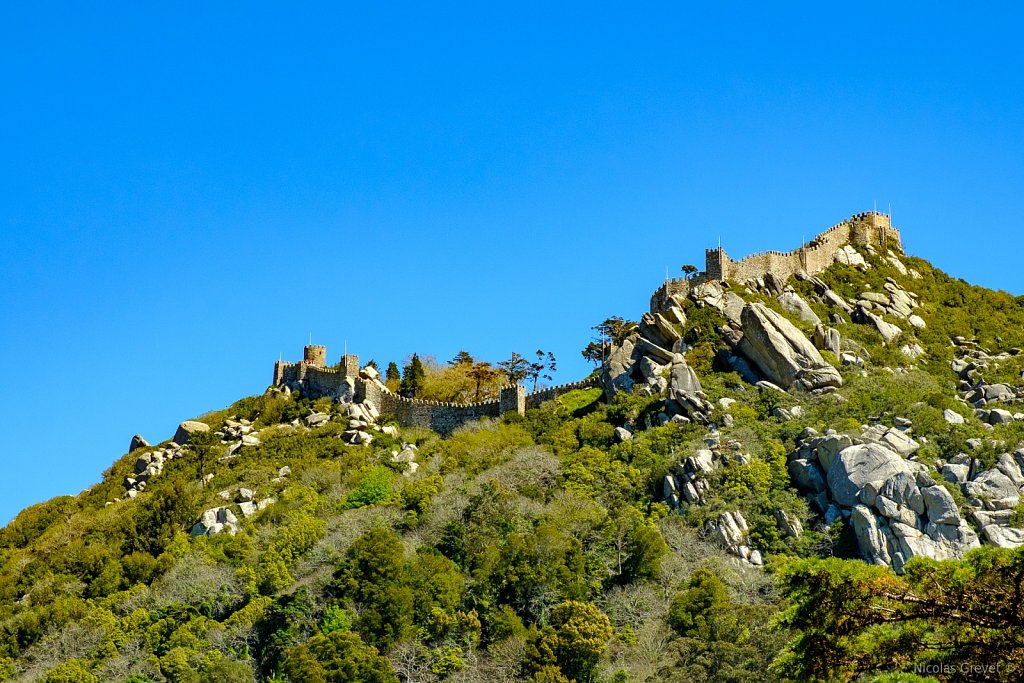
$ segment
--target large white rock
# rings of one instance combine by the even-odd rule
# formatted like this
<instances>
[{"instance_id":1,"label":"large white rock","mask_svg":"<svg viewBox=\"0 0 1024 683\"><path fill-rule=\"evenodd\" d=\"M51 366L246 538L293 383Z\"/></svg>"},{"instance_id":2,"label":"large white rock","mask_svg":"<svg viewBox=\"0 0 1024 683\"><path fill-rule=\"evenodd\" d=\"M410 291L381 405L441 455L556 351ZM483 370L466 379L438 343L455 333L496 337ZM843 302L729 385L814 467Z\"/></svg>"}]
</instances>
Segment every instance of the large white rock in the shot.
<instances>
[{"instance_id":1,"label":"large white rock","mask_svg":"<svg viewBox=\"0 0 1024 683\"><path fill-rule=\"evenodd\" d=\"M949 424L965 424L965 418L958 413L950 409L943 409L943 419Z\"/></svg>"},{"instance_id":2,"label":"large white rock","mask_svg":"<svg viewBox=\"0 0 1024 683\"><path fill-rule=\"evenodd\" d=\"M1024 484L1024 474L1015 459L1008 453L1004 453L999 456L995 467L1009 479L1019 488Z\"/></svg>"},{"instance_id":3,"label":"large white rock","mask_svg":"<svg viewBox=\"0 0 1024 683\"><path fill-rule=\"evenodd\" d=\"M843 434L835 434L822 437L816 440L812 444L813 450L826 475L830 470L834 461L842 450L851 446L852 442L851 438L847 435Z\"/></svg>"},{"instance_id":4,"label":"large white rock","mask_svg":"<svg viewBox=\"0 0 1024 683\"><path fill-rule=\"evenodd\" d=\"M828 474L827 481L833 497L839 504L849 507L857 506L859 492L866 484L874 482L883 482L899 473L913 474L904 459L882 444L856 444L843 450L833 462Z\"/></svg>"},{"instance_id":5,"label":"large white rock","mask_svg":"<svg viewBox=\"0 0 1024 683\"><path fill-rule=\"evenodd\" d=\"M980 547L980 542L976 533L964 521L958 526L929 522L925 527L925 532L935 543L935 550L934 559L942 560L951 559L959 559L969 550Z\"/></svg>"},{"instance_id":6,"label":"large white rock","mask_svg":"<svg viewBox=\"0 0 1024 683\"><path fill-rule=\"evenodd\" d=\"M644 356L640 361L639 366L640 372L646 382L650 382L654 379L660 377L662 373L666 370L667 366L656 362L652 358Z\"/></svg>"},{"instance_id":7,"label":"large white rock","mask_svg":"<svg viewBox=\"0 0 1024 683\"><path fill-rule=\"evenodd\" d=\"M891 546L878 520L872 511L865 506L859 505L853 508L851 518L852 524L862 556L868 563L883 565L888 565L891 561Z\"/></svg>"},{"instance_id":8,"label":"large white rock","mask_svg":"<svg viewBox=\"0 0 1024 683\"><path fill-rule=\"evenodd\" d=\"M179 425L173 438L174 443L182 445L189 444L190 436L195 433L211 431L209 425L196 421L184 421Z\"/></svg>"},{"instance_id":9,"label":"large white rock","mask_svg":"<svg viewBox=\"0 0 1024 683\"><path fill-rule=\"evenodd\" d=\"M670 390L675 391L691 393L702 393L703 390L699 380L694 371L686 362L684 354L676 353L672 357Z\"/></svg>"},{"instance_id":10,"label":"large white rock","mask_svg":"<svg viewBox=\"0 0 1024 683\"><path fill-rule=\"evenodd\" d=\"M737 348L751 360L768 380L784 388L796 387L807 390L811 390L830 386L837 387L842 385L842 378L836 369L824 361L819 352L803 333L782 316L761 303L751 303L744 307L741 316L743 335Z\"/></svg>"},{"instance_id":11,"label":"large white rock","mask_svg":"<svg viewBox=\"0 0 1024 683\"><path fill-rule=\"evenodd\" d=\"M953 497L943 486L937 485L921 489L926 508L928 521L938 524L948 524L959 525L961 520L960 514Z\"/></svg>"},{"instance_id":12,"label":"large white rock","mask_svg":"<svg viewBox=\"0 0 1024 683\"><path fill-rule=\"evenodd\" d=\"M780 530L785 537L800 537L803 532L803 528L799 519L795 517L790 517L783 509L775 509L774 514Z\"/></svg>"},{"instance_id":13,"label":"large white rock","mask_svg":"<svg viewBox=\"0 0 1024 683\"><path fill-rule=\"evenodd\" d=\"M821 320L804 300L795 291L786 291L778 296L778 301L783 309L804 321L813 325L819 325Z\"/></svg>"},{"instance_id":14,"label":"large white rock","mask_svg":"<svg viewBox=\"0 0 1024 683\"><path fill-rule=\"evenodd\" d=\"M330 421L330 415L324 413L314 412L306 417L304 421L308 427L313 427L322 425Z\"/></svg>"},{"instance_id":15,"label":"large white rock","mask_svg":"<svg viewBox=\"0 0 1024 683\"><path fill-rule=\"evenodd\" d=\"M631 376L636 356L636 342L640 339L639 334L633 334L623 340L621 344L614 346L611 351L602 371L602 383L606 391L610 394L620 391L629 392L632 388L634 381Z\"/></svg>"},{"instance_id":16,"label":"large white rock","mask_svg":"<svg viewBox=\"0 0 1024 683\"><path fill-rule=\"evenodd\" d=\"M902 330L897 326L884 320L884 319L865 309L861 309L863 317L874 326L886 342L892 342L902 334Z\"/></svg>"},{"instance_id":17,"label":"large white rock","mask_svg":"<svg viewBox=\"0 0 1024 683\"><path fill-rule=\"evenodd\" d=\"M855 248L849 245L845 245L836 251L834 258L836 262L850 265L862 269L867 269L867 264L864 258L857 252Z\"/></svg>"},{"instance_id":18,"label":"large white rock","mask_svg":"<svg viewBox=\"0 0 1024 683\"><path fill-rule=\"evenodd\" d=\"M964 485L967 494L981 500L985 508L991 510L1010 509L1016 507L1020 500L1019 493L1019 487L1008 477L997 469L993 469L982 473L973 480Z\"/></svg>"},{"instance_id":19,"label":"large white rock","mask_svg":"<svg viewBox=\"0 0 1024 683\"><path fill-rule=\"evenodd\" d=\"M925 510L925 501L916 482L916 477L910 472L900 472L883 482L879 490L879 495L887 498L899 505L913 510L917 514L923 514ZM906 463L909 468L911 463Z\"/></svg>"},{"instance_id":20,"label":"large white rock","mask_svg":"<svg viewBox=\"0 0 1024 683\"><path fill-rule=\"evenodd\" d=\"M840 334L836 329L820 324L815 327L813 338L814 345L821 350L827 350L839 357L841 353L841 338Z\"/></svg>"},{"instance_id":21,"label":"large white rock","mask_svg":"<svg viewBox=\"0 0 1024 683\"><path fill-rule=\"evenodd\" d=\"M788 469L791 479L800 489L815 493L819 493L825 490L826 486L824 477L821 470L816 462L800 458L796 458L789 461L788 465Z\"/></svg>"},{"instance_id":22,"label":"large white rock","mask_svg":"<svg viewBox=\"0 0 1024 683\"><path fill-rule=\"evenodd\" d=\"M989 545L991 545L1002 548L1016 548L1024 545L1024 529L1014 528L996 525L992 524L984 527L982 531Z\"/></svg>"},{"instance_id":23,"label":"large white rock","mask_svg":"<svg viewBox=\"0 0 1024 683\"><path fill-rule=\"evenodd\" d=\"M910 437L904 432L895 428L891 428L886 431L881 440L884 444L902 456L908 456L920 449L920 444Z\"/></svg>"}]
</instances>

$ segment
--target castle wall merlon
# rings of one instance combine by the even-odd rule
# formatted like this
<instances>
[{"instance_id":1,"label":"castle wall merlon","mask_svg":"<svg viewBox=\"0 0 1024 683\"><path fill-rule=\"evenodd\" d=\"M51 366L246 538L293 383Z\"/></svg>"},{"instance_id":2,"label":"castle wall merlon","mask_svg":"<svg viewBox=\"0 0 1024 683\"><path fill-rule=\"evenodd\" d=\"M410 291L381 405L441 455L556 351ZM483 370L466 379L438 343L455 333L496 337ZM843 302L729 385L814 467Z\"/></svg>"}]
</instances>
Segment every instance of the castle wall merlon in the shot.
<instances>
[{"instance_id":1,"label":"castle wall merlon","mask_svg":"<svg viewBox=\"0 0 1024 683\"><path fill-rule=\"evenodd\" d=\"M426 427L445 435L463 424L483 418L497 418L508 412L524 413L528 407L533 408L566 392L581 388L597 386L598 380L593 378L536 391L528 395L524 387L518 384L509 384L500 388L499 398L468 404L410 398L394 394L379 382L359 378L358 355L344 354L337 367L322 367L319 363L326 358L326 347L308 347L304 351L304 359L297 363L278 361L274 367L274 386L287 386L312 398L353 396L360 400L372 400L383 414L405 425Z\"/></svg>"},{"instance_id":2,"label":"castle wall merlon","mask_svg":"<svg viewBox=\"0 0 1024 683\"><path fill-rule=\"evenodd\" d=\"M650 300L650 312L657 312L663 309L671 296L687 296L692 286L713 280L741 280L762 277L769 272L784 278L801 271L812 274L822 271L833 263L836 252L844 246L851 244L869 245L881 249L904 253L900 231L891 225L891 216L877 211L869 211L856 214L830 227L796 249L788 252L769 250L755 253L738 260L731 259L722 247L705 249L705 270L689 280L667 279L655 291Z\"/></svg>"}]
</instances>

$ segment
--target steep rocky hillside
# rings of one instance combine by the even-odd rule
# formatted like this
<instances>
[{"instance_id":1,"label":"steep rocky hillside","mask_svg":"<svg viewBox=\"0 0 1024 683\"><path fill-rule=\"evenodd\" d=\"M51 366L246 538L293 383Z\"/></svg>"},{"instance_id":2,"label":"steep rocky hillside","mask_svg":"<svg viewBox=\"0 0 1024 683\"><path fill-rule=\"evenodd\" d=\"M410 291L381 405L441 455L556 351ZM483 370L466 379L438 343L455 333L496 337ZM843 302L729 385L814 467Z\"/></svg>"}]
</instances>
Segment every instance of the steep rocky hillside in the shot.
<instances>
[{"instance_id":1,"label":"steep rocky hillside","mask_svg":"<svg viewBox=\"0 0 1024 683\"><path fill-rule=\"evenodd\" d=\"M571 391L526 412L467 424L447 436L397 423L370 400L308 398L284 385L182 424L172 441L151 446L139 438L90 491L29 507L0 533L0 681L481 681L590 682L822 680L1013 680L1024 656L1024 510L1020 498L1024 477L1024 302L1010 295L971 286L901 253L848 245L822 273L721 282L695 278L682 293L662 297L636 322L609 320L600 387ZM375 369L363 368L362 381L379 382Z\"/></svg>"}]
</instances>

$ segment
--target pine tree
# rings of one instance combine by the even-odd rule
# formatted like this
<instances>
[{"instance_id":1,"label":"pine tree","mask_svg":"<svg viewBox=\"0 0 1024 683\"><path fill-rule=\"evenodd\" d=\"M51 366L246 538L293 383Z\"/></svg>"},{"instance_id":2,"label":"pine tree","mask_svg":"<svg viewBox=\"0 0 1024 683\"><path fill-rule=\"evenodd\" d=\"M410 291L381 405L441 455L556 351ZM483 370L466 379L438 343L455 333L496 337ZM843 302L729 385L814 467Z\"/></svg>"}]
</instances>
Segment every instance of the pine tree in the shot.
<instances>
[{"instance_id":1,"label":"pine tree","mask_svg":"<svg viewBox=\"0 0 1024 683\"><path fill-rule=\"evenodd\" d=\"M515 384L527 377L530 370L530 365L529 360L514 351L508 360L499 362L498 367L505 373L509 383Z\"/></svg>"},{"instance_id":2,"label":"pine tree","mask_svg":"<svg viewBox=\"0 0 1024 683\"><path fill-rule=\"evenodd\" d=\"M400 391L401 395L410 398L416 397L422 390L425 383L426 373L423 365L417 354L413 354L409 364L404 368Z\"/></svg>"},{"instance_id":3,"label":"pine tree","mask_svg":"<svg viewBox=\"0 0 1024 683\"><path fill-rule=\"evenodd\" d=\"M526 375L533 381L533 390L536 390L539 378L542 378L551 381L554 377L549 373L556 372L556 360L554 356L551 352L545 352L539 349L535 353L537 358L536 362L529 363Z\"/></svg>"},{"instance_id":4,"label":"pine tree","mask_svg":"<svg viewBox=\"0 0 1024 683\"><path fill-rule=\"evenodd\" d=\"M466 350L460 350L452 360L448 361L448 365L452 366L467 365L471 365L476 361Z\"/></svg>"}]
</instances>

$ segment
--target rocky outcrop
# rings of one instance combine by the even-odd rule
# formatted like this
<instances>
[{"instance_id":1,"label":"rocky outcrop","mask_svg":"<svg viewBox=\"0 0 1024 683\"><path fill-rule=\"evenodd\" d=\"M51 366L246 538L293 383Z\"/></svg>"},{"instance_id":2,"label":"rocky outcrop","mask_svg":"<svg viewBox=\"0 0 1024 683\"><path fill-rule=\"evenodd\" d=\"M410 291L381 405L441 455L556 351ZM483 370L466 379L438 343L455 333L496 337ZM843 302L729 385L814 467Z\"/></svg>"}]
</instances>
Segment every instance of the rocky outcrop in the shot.
<instances>
[{"instance_id":1,"label":"rocky outcrop","mask_svg":"<svg viewBox=\"0 0 1024 683\"><path fill-rule=\"evenodd\" d=\"M639 334L632 334L624 339L620 344L614 346L604 364L602 374L602 382L607 394L612 395L618 392L630 392L635 382L633 376L633 367L636 363L640 355L636 350L636 344L639 339Z\"/></svg>"},{"instance_id":2,"label":"rocky outcrop","mask_svg":"<svg viewBox=\"0 0 1024 683\"><path fill-rule=\"evenodd\" d=\"M873 325L882 337L887 343L895 340L902 334L902 330L897 326L884 320L882 317L863 308L858 308L853 317L854 322Z\"/></svg>"},{"instance_id":3,"label":"rocky outcrop","mask_svg":"<svg viewBox=\"0 0 1024 683\"><path fill-rule=\"evenodd\" d=\"M709 520L705 526L705 530L717 540L731 554L756 566L764 565L761 551L751 549L749 543L749 527L743 515L738 511L722 512L716 520Z\"/></svg>"},{"instance_id":4,"label":"rocky outcrop","mask_svg":"<svg viewBox=\"0 0 1024 683\"><path fill-rule=\"evenodd\" d=\"M1024 546L1024 529L1014 528L994 524L983 527L983 535L989 545L1002 548L1016 548Z\"/></svg>"},{"instance_id":5,"label":"rocky outcrop","mask_svg":"<svg viewBox=\"0 0 1024 683\"><path fill-rule=\"evenodd\" d=\"M869 267L862 255L851 245L844 245L835 252L834 257L835 262L849 265L862 270L867 270Z\"/></svg>"},{"instance_id":6,"label":"rocky outcrop","mask_svg":"<svg viewBox=\"0 0 1024 683\"><path fill-rule=\"evenodd\" d=\"M176 431L172 440L179 445L185 445L189 443L190 436L194 433L205 432L211 431L209 425L196 421L184 421L179 426Z\"/></svg>"},{"instance_id":7,"label":"rocky outcrop","mask_svg":"<svg viewBox=\"0 0 1024 683\"><path fill-rule=\"evenodd\" d=\"M128 452L130 453L140 449L150 447L150 445L141 435L137 434L132 437L129 450Z\"/></svg>"},{"instance_id":8,"label":"rocky outcrop","mask_svg":"<svg viewBox=\"0 0 1024 683\"><path fill-rule=\"evenodd\" d=\"M349 418L348 429L340 435L343 441L350 444L368 446L374 439L372 432L382 429L375 423L381 416L380 409L371 401L365 400L360 403L350 403L345 406L345 410Z\"/></svg>"},{"instance_id":9,"label":"rocky outcrop","mask_svg":"<svg viewBox=\"0 0 1024 683\"><path fill-rule=\"evenodd\" d=\"M792 323L760 302L745 305L741 315L742 337L737 346L738 350L755 365L768 380L786 389L791 387L811 391L825 387L837 387L842 385L842 379L838 371L826 362L811 342Z\"/></svg>"},{"instance_id":10,"label":"rocky outcrop","mask_svg":"<svg viewBox=\"0 0 1024 683\"><path fill-rule=\"evenodd\" d=\"M695 373L686 363L684 355L676 352L672 357L671 376L665 410L669 416L681 416L687 419L701 423L707 423L713 407L707 400L700 383Z\"/></svg>"},{"instance_id":11,"label":"rocky outcrop","mask_svg":"<svg viewBox=\"0 0 1024 683\"><path fill-rule=\"evenodd\" d=\"M910 472L905 460L896 453L878 444L857 444L849 447L840 452L828 473L827 483L833 499L837 504L853 508L857 505L866 486L871 486L871 491L880 488L885 481L899 474L906 474ZM874 497L870 494L865 494L869 499Z\"/></svg>"},{"instance_id":12,"label":"rocky outcrop","mask_svg":"<svg viewBox=\"0 0 1024 683\"><path fill-rule=\"evenodd\" d=\"M404 473L407 477L413 475L418 469L419 465L416 458L417 448L414 444L403 444L401 450L392 450L391 457L392 462L407 465Z\"/></svg>"},{"instance_id":13,"label":"rocky outcrop","mask_svg":"<svg viewBox=\"0 0 1024 683\"><path fill-rule=\"evenodd\" d=\"M791 314L812 325L819 325L821 321L808 304L794 291L788 290L781 293L778 297L779 303L784 310Z\"/></svg>"},{"instance_id":14,"label":"rocky outcrop","mask_svg":"<svg viewBox=\"0 0 1024 683\"><path fill-rule=\"evenodd\" d=\"M745 305L744 301L740 296L726 288L723 283L716 281L709 281L695 287L691 296L699 305L710 306L717 309L726 319L735 324L739 323L742 310Z\"/></svg>"},{"instance_id":15,"label":"rocky outcrop","mask_svg":"<svg viewBox=\"0 0 1024 683\"><path fill-rule=\"evenodd\" d=\"M827 432L824 437L808 433L787 459L792 482L811 500L828 525L845 518L853 529L863 558L868 562L890 565L899 573L910 558L920 556L941 560L957 558L983 542L1000 547L1024 546L1024 531L1010 526L1011 516L1024 488L1024 450L1000 455L994 467L984 471L979 461L961 453L948 463L938 462L938 471L912 459L919 444L910 436L910 421L895 417L898 427L875 425L854 436ZM960 488L966 497L970 519L982 532L980 537L965 520L952 493L938 481L944 480Z\"/></svg>"},{"instance_id":16,"label":"rocky outcrop","mask_svg":"<svg viewBox=\"0 0 1024 683\"><path fill-rule=\"evenodd\" d=\"M684 502L695 505L703 504L708 485L707 476L716 469L716 457L713 451L709 449L700 449L691 456L686 457L678 464L673 473L665 476L663 483L663 499L673 508L677 508Z\"/></svg>"},{"instance_id":17,"label":"rocky outcrop","mask_svg":"<svg viewBox=\"0 0 1024 683\"><path fill-rule=\"evenodd\" d=\"M125 498L134 498L147 488L150 481L161 474L166 464L184 453L184 449L176 443L170 442L152 451L140 454L135 461L133 474L124 480L125 492ZM119 498L110 502L117 502L123 499Z\"/></svg>"},{"instance_id":18,"label":"rocky outcrop","mask_svg":"<svg viewBox=\"0 0 1024 683\"><path fill-rule=\"evenodd\" d=\"M813 339L814 346L820 350L826 350L832 353L838 358L841 354L841 337L839 332L835 329L821 324L817 324L814 330Z\"/></svg>"},{"instance_id":19,"label":"rocky outcrop","mask_svg":"<svg viewBox=\"0 0 1024 683\"><path fill-rule=\"evenodd\" d=\"M227 507L223 506L206 510L190 531L191 537L204 536L212 536L222 532L234 535L239 531L238 520L234 513Z\"/></svg>"}]
</instances>

